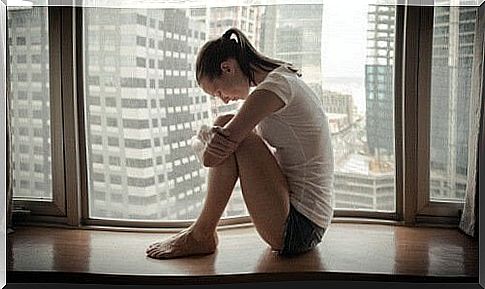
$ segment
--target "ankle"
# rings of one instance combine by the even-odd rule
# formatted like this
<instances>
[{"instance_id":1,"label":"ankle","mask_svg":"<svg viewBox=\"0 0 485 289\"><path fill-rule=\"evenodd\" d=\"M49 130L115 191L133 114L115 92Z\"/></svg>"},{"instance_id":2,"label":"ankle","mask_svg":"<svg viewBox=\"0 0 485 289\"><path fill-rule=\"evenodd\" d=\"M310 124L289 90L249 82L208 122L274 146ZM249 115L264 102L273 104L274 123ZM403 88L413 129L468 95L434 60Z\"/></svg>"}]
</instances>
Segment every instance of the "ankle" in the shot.
<instances>
[{"instance_id":1,"label":"ankle","mask_svg":"<svg viewBox=\"0 0 485 289\"><path fill-rule=\"evenodd\" d=\"M213 229L201 228L196 226L192 226L188 228L188 229L192 235L196 240L202 241L207 240L211 240L217 237L216 234L217 234L215 229Z\"/></svg>"}]
</instances>

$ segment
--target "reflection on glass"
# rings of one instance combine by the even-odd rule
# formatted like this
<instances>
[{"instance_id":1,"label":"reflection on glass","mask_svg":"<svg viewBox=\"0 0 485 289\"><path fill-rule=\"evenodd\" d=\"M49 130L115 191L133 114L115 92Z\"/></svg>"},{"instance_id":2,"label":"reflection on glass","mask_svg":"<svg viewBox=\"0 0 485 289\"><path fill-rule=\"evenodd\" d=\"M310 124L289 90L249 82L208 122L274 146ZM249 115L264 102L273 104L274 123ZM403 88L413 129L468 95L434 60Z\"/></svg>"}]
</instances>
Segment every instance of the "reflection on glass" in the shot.
<instances>
[{"instance_id":1,"label":"reflection on glass","mask_svg":"<svg viewBox=\"0 0 485 289\"><path fill-rule=\"evenodd\" d=\"M9 7L7 12L10 71L10 82L12 142L13 194L15 199L42 200L52 200L51 146L50 120L49 69L48 24L48 15L46 7L32 7L14 8Z\"/></svg>"},{"instance_id":2,"label":"reflection on glass","mask_svg":"<svg viewBox=\"0 0 485 289\"><path fill-rule=\"evenodd\" d=\"M430 158L430 197L432 201L464 201L467 178L470 105L471 79L472 74L477 8L473 7L436 7L434 17L433 40L431 100Z\"/></svg>"}]
</instances>

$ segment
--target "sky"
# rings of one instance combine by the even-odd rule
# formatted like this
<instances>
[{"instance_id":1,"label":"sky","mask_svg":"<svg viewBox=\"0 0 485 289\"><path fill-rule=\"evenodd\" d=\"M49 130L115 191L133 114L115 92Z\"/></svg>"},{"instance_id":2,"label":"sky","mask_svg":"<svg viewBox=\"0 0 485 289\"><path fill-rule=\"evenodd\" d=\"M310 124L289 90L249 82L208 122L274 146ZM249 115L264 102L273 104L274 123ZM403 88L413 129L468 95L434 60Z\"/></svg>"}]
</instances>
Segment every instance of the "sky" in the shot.
<instances>
[{"instance_id":1,"label":"sky","mask_svg":"<svg viewBox=\"0 0 485 289\"><path fill-rule=\"evenodd\" d=\"M324 0L322 34L322 64L324 83L324 89L336 90L345 93L349 93L353 95L355 104L360 111L365 111L365 94L363 82L366 57L367 27L367 12L369 3L376 3L372 0L346 1ZM361 85L351 85L347 83L328 81L328 78L346 78L349 77L354 77L362 80Z\"/></svg>"}]
</instances>

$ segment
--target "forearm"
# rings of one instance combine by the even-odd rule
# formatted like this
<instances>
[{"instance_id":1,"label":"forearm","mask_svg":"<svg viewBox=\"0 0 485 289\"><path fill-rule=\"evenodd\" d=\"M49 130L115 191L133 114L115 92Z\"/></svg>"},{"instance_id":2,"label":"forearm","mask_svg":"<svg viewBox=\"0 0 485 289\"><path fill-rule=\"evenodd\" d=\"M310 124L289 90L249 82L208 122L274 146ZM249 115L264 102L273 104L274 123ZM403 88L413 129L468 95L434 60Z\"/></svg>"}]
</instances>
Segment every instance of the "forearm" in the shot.
<instances>
[{"instance_id":1,"label":"forearm","mask_svg":"<svg viewBox=\"0 0 485 289\"><path fill-rule=\"evenodd\" d=\"M252 93L245 101L238 112L223 128L227 135L227 139L239 144L251 133L260 121L274 112L283 107L284 103L273 93L269 91L261 90Z\"/></svg>"}]
</instances>

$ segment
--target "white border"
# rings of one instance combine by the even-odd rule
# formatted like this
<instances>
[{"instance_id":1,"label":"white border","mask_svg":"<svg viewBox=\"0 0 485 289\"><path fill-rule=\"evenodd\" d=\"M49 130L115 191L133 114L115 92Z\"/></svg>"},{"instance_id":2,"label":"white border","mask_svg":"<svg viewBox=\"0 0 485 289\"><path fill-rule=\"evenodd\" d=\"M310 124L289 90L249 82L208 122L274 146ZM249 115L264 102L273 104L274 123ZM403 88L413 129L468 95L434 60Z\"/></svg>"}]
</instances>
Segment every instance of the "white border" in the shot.
<instances>
[{"instance_id":1,"label":"white border","mask_svg":"<svg viewBox=\"0 0 485 289\"><path fill-rule=\"evenodd\" d=\"M2 263L0 265L0 285L2 289L6 284L6 236L7 232L6 225L6 167L6 138L5 140L6 132L6 43L6 18L7 8L3 1L0 4L0 69L1 67L0 76L0 152L0 205L1 237L0 245L2 246L1 251L0 259Z\"/></svg>"},{"instance_id":2,"label":"white border","mask_svg":"<svg viewBox=\"0 0 485 289\"><path fill-rule=\"evenodd\" d=\"M225 1L217 0L119 0L115 1L111 0L6 0L8 8L35 6L65 6L88 7L119 8L143 8L147 9L156 8L195 8L216 7L239 6L273 5L292 4L324 4L334 1L341 1L339 0L223 0ZM485 0L373 0L371 4L388 5L433 6L480 6ZM360 0L346 0L349 5L362 1Z\"/></svg>"}]
</instances>

